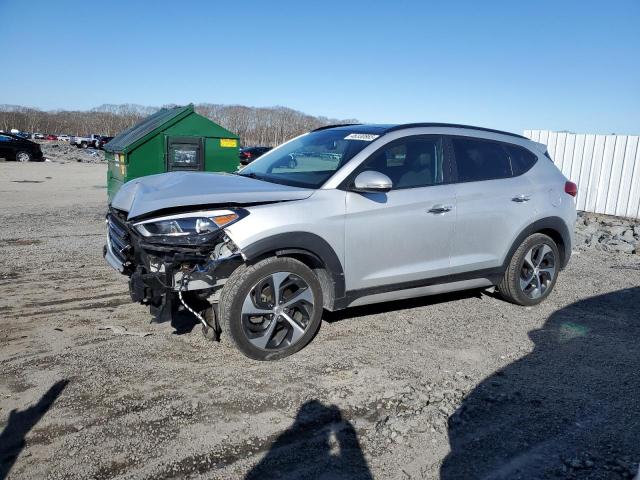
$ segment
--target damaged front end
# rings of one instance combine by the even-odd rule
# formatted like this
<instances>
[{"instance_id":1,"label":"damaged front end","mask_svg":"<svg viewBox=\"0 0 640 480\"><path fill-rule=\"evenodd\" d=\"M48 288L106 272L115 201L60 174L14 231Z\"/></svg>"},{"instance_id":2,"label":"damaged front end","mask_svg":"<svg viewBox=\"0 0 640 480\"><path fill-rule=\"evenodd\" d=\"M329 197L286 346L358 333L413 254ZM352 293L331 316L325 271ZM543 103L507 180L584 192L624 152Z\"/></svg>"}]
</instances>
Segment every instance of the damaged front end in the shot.
<instances>
[{"instance_id":1,"label":"damaged front end","mask_svg":"<svg viewBox=\"0 0 640 480\"><path fill-rule=\"evenodd\" d=\"M129 277L129 289L132 300L148 306L158 321L170 320L178 309L183 307L190 311L207 327L215 327L214 307L217 302L220 291L229 276L244 261L240 250L226 234L224 228L249 214L241 208L209 210L168 215L153 218L128 220L126 212L110 208L106 218L107 228L107 243L104 248L105 259L115 269ZM209 312L212 316L206 321L204 312Z\"/></svg>"}]
</instances>

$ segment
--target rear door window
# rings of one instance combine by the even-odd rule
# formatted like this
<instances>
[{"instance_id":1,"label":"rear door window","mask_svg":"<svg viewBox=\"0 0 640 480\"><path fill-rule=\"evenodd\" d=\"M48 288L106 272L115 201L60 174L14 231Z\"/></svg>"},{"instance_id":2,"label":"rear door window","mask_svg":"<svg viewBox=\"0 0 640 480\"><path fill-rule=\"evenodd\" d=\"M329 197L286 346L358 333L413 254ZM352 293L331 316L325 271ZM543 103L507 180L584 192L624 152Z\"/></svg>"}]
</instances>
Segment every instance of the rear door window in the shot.
<instances>
[{"instance_id":1,"label":"rear door window","mask_svg":"<svg viewBox=\"0 0 640 480\"><path fill-rule=\"evenodd\" d=\"M457 137L451 139L453 148L459 182L468 182L505 178L512 177L512 172L509 158L505 149L501 143L485 140Z\"/></svg>"},{"instance_id":2,"label":"rear door window","mask_svg":"<svg viewBox=\"0 0 640 480\"><path fill-rule=\"evenodd\" d=\"M524 148L513 145L505 145L505 149L507 150L510 160L513 173L514 176L518 176L526 172L533 167L537 160L537 156L528 150Z\"/></svg>"}]
</instances>

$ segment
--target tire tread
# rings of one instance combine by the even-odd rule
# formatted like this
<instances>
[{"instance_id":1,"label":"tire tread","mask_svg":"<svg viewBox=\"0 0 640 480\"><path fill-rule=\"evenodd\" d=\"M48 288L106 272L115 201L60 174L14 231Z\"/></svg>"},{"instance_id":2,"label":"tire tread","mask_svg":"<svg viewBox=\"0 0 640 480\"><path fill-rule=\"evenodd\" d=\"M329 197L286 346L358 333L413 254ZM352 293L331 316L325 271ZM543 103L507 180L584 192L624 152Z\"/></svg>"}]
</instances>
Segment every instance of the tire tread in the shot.
<instances>
[{"instance_id":1,"label":"tire tread","mask_svg":"<svg viewBox=\"0 0 640 480\"><path fill-rule=\"evenodd\" d=\"M553 245L556 261L559 261L558 249L556 243L547 235L540 233L535 233L526 238L514 253L504 274L497 286L501 297L508 302L523 306L531 306L539 303L547 297L553 289L559 272L556 272L556 278L552 284L549 292L539 299L533 300L524 297L519 290L518 284L520 273L520 263L522 258L533 245L540 243L548 243Z\"/></svg>"}]
</instances>

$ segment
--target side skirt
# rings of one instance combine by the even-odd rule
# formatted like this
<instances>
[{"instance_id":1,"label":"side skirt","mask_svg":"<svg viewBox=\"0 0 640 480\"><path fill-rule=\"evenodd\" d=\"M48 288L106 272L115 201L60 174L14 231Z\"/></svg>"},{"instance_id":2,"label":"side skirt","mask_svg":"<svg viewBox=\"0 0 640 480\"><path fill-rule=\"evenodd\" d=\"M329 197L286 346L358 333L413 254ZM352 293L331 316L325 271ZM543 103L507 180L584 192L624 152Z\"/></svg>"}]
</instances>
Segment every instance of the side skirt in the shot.
<instances>
[{"instance_id":1,"label":"side skirt","mask_svg":"<svg viewBox=\"0 0 640 480\"><path fill-rule=\"evenodd\" d=\"M353 306L370 304L444 293L455 291L476 288L487 287L498 284L504 272L500 269L487 269L477 271L409 282L397 284L366 288L357 290L347 291L345 297L336 300L333 310L338 310Z\"/></svg>"}]
</instances>

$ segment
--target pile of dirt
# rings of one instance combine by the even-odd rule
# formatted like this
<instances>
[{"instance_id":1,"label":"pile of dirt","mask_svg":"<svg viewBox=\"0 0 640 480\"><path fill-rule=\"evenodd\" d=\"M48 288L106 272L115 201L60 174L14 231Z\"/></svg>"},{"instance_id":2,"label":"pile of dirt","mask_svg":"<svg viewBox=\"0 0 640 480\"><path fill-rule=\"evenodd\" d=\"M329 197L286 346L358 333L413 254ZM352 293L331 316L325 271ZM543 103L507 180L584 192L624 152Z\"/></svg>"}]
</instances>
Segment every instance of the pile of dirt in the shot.
<instances>
[{"instance_id":1,"label":"pile of dirt","mask_svg":"<svg viewBox=\"0 0 640 480\"><path fill-rule=\"evenodd\" d=\"M100 163L105 161L104 151L91 148L82 149L63 141L41 141L39 142L45 158L51 161L61 163L72 162L95 163Z\"/></svg>"}]
</instances>

